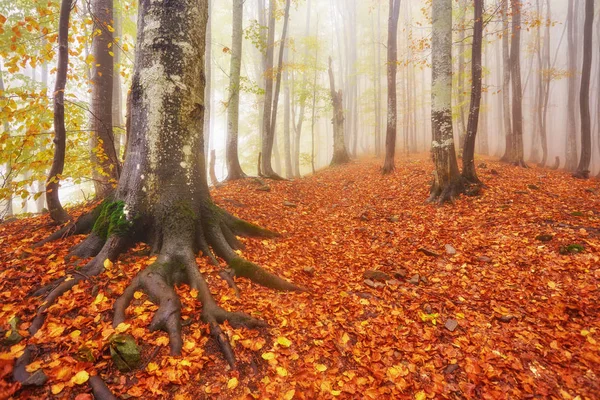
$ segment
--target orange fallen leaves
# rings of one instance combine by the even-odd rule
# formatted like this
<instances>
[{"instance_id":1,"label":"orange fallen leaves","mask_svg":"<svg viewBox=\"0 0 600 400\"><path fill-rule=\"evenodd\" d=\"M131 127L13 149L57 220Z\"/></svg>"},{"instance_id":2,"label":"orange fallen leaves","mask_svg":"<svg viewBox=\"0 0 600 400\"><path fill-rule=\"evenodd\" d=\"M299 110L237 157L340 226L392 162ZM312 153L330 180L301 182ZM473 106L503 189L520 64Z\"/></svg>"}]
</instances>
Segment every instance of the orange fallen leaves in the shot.
<instances>
[{"instance_id":1,"label":"orange fallen leaves","mask_svg":"<svg viewBox=\"0 0 600 400\"><path fill-rule=\"evenodd\" d=\"M413 398L418 400L462 396L468 398L519 398L527 396L572 398L593 398L600 390L600 384L589 371L600 371L600 310L597 299L600 280L600 194L598 181L576 181L561 172L532 168L525 170L487 160L479 175L489 186L480 197L462 198L451 206L438 207L425 204L431 166L425 158L403 160L393 175L381 176L378 162L362 162L320 172L313 176L293 181L270 182L271 191L257 193L251 180L232 183L212 192L216 202L240 217L282 233L282 238L266 241L241 238L246 246L243 256L280 275L311 289L311 293L275 293L237 278L242 295L239 299L218 276L218 269L197 258L216 299L227 310L244 311L269 323L270 330L255 331L223 325L238 358L240 371L230 371L199 318L202 308L188 287L177 288L183 307L183 357L168 356L168 335L147 330L156 308L143 293L136 291L127 324L111 327L112 304L135 274L152 262L141 244L107 268L111 278L82 283L51 307L41 334L15 345L1 347L0 359L12 360L23 352L26 343L38 344L45 350L27 368L42 368L49 376L48 388L55 395L74 397L88 391L83 378L87 370L109 378L109 387L118 395L161 397L171 393L175 384L180 398L216 397L221 398ZM30 290L65 274L64 254L84 237L70 238L32 250L30 246L50 232L46 216L0 226L0 326L17 314L22 320L19 329L25 331L39 303L23 300ZM110 335L126 331L135 337L142 349L142 369L123 375L116 373L105 347ZM366 270L382 271L392 278L376 288L365 285L363 275ZM576 243L585 246L585 253L561 256L558 248ZM448 319L458 320L458 328L452 333L443 326ZM20 389L33 397L43 397L41 389ZM441 255L430 258L417 249L428 248ZM536 240L539 234L552 234L549 243ZM78 359L79 354L93 354L94 362ZM454 255L445 254L446 243L457 249ZM420 275L416 284L408 282L415 273ZM536 184L541 190L527 190L527 184ZM297 207L285 207L284 201L293 202ZM406 269L406 276L394 275Z\"/></svg>"}]
</instances>

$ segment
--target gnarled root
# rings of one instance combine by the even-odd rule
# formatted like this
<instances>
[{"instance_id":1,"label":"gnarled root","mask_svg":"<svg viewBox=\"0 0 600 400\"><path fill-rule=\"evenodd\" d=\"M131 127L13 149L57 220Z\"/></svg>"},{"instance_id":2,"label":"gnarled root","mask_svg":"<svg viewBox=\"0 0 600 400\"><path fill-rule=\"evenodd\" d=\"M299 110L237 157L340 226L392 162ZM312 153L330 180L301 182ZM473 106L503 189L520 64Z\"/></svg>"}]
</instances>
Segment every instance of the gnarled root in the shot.
<instances>
[{"instance_id":1,"label":"gnarled root","mask_svg":"<svg viewBox=\"0 0 600 400\"><path fill-rule=\"evenodd\" d=\"M46 311L57 299L80 282L94 276L101 274L104 270L104 261L108 259L113 262L123 252L128 242L124 237L112 236L104 245L98 255L89 262L79 271L75 270L58 279L33 293L32 296L37 296L46 295L43 303L38 309L30 327L29 332L33 335L40 329L44 322Z\"/></svg>"},{"instance_id":2,"label":"gnarled root","mask_svg":"<svg viewBox=\"0 0 600 400\"><path fill-rule=\"evenodd\" d=\"M467 183L462 176L457 176L459 177L453 179L442 187L434 183L431 190L430 195L427 201L429 203L436 203L441 205L446 203L451 202L461 194L465 192L465 190Z\"/></svg>"},{"instance_id":3,"label":"gnarled root","mask_svg":"<svg viewBox=\"0 0 600 400\"><path fill-rule=\"evenodd\" d=\"M114 304L114 312L113 327L125 321L125 312L133 298L135 292L142 289L159 307L153 318L149 327L151 331L160 329L168 333L170 341L171 355L179 355L182 349L181 324L181 304L173 286L184 281L181 269L177 262L170 257L161 255L156 262L151 265L134 278L130 285L126 288L124 292Z\"/></svg>"},{"instance_id":4,"label":"gnarled root","mask_svg":"<svg viewBox=\"0 0 600 400\"><path fill-rule=\"evenodd\" d=\"M117 400L117 398L110 390L102 379L98 376L91 376L88 382L92 390L95 399L100 400Z\"/></svg>"}]
</instances>

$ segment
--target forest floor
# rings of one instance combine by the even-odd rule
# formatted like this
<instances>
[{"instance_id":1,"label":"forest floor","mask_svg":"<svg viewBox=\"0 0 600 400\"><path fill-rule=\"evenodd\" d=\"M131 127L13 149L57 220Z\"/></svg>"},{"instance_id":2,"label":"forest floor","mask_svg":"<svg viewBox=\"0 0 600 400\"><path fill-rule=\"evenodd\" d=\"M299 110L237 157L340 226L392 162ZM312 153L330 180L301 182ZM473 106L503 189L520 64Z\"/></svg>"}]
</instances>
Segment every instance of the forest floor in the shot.
<instances>
[{"instance_id":1,"label":"forest floor","mask_svg":"<svg viewBox=\"0 0 600 400\"><path fill-rule=\"evenodd\" d=\"M217 203L240 217L277 231L283 236L273 240L245 239L245 257L311 290L306 293L277 293L238 278L241 299L217 276L218 269L198 259L218 303L228 310L244 311L269 323L270 327L255 331L226 327L238 360L238 370L231 370L199 317L202 308L185 286L181 288L184 346L183 357L169 357L167 334L146 329L156 307L142 294L129 309L128 331L142 347L142 370L120 374L111 361L107 339L112 333L112 304L132 278L153 260L141 245L127 253L102 276L80 284L50 308L43 329L17 345L0 347L0 377L10 378L10 360L21 353L26 343L38 345L38 356L28 369L42 368L50 379L42 388L19 388L14 397L90 399L86 373L101 375L116 395L146 398L285 398L424 398L514 399L523 398L591 399L600 397L600 184L599 180L575 180L563 172L535 168L523 169L486 159L478 174L489 187L477 197L463 197L451 206L425 205L432 167L426 155L398 161L395 173L382 177L378 160L363 160L293 181L269 182L270 192L262 191L253 179L225 185L211 192ZM22 318L21 333L27 328L41 300L27 298L25 293L64 274L66 267L63 258L71 246L84 238L76 236L32 250L31 245L52 232L47 216L0 224L0 323L5 330L14 314ZM0 381L0 397L12 384ZM93 355L95 362L80 361Z\"/></svg>"}]
</instances>

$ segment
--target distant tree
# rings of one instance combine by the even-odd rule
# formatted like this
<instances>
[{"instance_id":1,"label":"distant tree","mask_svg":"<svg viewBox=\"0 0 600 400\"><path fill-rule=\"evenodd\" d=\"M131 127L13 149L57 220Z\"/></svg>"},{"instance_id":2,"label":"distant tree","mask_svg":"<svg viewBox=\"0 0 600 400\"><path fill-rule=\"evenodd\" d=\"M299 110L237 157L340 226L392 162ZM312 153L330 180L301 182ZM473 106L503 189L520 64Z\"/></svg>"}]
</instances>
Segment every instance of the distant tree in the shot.
<instances>
[{"instance_id":1,"label":"distant tree","mask_svg":"<svg viewBox=\"0 0 600 400\"><path fill-rule=\"evenodd\" d=\"M472 81L471 96L466 137L464 140L464 146L462 162L463 164L462 176L469 182L474 183L481 183L477 175L474 161L475 143L478 127L482 88L482 50L483 28L483 0L474 0L474 22L472 46Z\"/></svg>"},{"instance_id":2,"label":"distant tree","mask_svg":"<svg viewBox=\"0 0 600 400\"><path fill-rule=\"evenodd\" d=\"M567 27L568 57L568 92L567 107L565 155L566 159L565 164L565 170L574 172L577 167L577 132L576 109L577 85L577 65L578 53L576 25L576 0L568 0L567 7L567 19L566 23Z\"/></svg>"},{"instance_id":3,"label":"distant tree","mask_svg":"<svg viewBox=\"0 0 600 400\"><path fill-rule=\"evenodd\" d=\"M512 158L513 146L512 118L511 113L510 91L511 73L509 39L511 35L508 18L508 2L511 0L500 0L502 3L502 60L503 60L502 67L503 71L502 92L503 115L505 131L505 152L501 159L503 161L508 161Z\"/></svg>"},{"instance_id":4,"label":"distant tree","mask_svg":"<svg viewBox=\"0 0 600 400\"><path fill-rule=\"evenodd\" d=\"M94 258L77 271L71 271L35 294L47 294L28 330L33 334L42 327L47 310L58 297L82 281L103 273L106 266L138 241L148 243L158 255L156 261L137 275L115 303L113 323L115 327L126 320L126 310L137 291L143 291L159 306L149 328L167 331L172 355L181 354L183 342L181 335L181 303L174 287L185 283L195 291L202 306L201 320L210 327L210 332L220 346L229 364L233 366L236 361L228 338L219 325L227 320L233 326L258 327L266 324L246 314L227 311L216 303L196 261L198 250L218 267L214 253L229 265L221 274L233 286L232 275L243 277L262 285L279 290L299 290L297 286L240 257L235 251L243 246L235 235L273 237L274 233L236 218L213 203L208 187L203 149L203 113L204 79L198 79L204 72L205 37L208 8L207 0L180 0L173 2L142 0L139 5L138 43L136 47L132 94L130 142L122 174L112 200L106 200L92 215L96 216L92 232L78 248L79 254Z\"/></svg>"},{"instance_id":5,"label":"distant tree","mask_svg":"<svg viewBox=\"0 0 600 400\"><path fill-rule=\"evenodd\" d=\"M328 74L329 72L330 90L333 108L333 116L332 120L333 126L333 135L334 143L333 156L330 165L333 166L349 162L350 158L345 143L344 136L344 113L342 91L341 89L336 91L335 85L335 81L332 66L332 60L330 56L329 61L329 67Z\"/></svg>"},{"instance_id":6,"label":"distant tree","mask_svg":"<svg viewBox=\"0 0 600 400\"><path fill-rule=\"evenodd\" d=\"M54 151L53 160L46 184L46 197L50 215L53 220L58 223L62 223L69 220L69 216L61 205L58 192L59 188L60 176L63 173L66 149L66 135L64 105L64 94L66 83L68 67L68 46L69 40L68 36L70 15L72 6L72 0L62 0L60 9L58 39L58 56L56 78L53 98L54 112Z\"/></svg>"},{"instance_id":7,"label":"distant tree","mask_svg":"<svg viewBox=\"0 0 600 400\"><path fill-rule=\"evenodd\" d=\"M400 6L401 0L389 0L388 36L387 55L387 86L388 90L387 103L387 118L386 141L386 154L382 171L384 174L391 173L395 167L395 153L397 130L397 102L396 85L397 63L398 56L397 53L397 32Z\"/></svg>"},{"instance_id":8,"label":"distant tree","mask_svg":"<svg viewBox=\"0 0 600 400\"><path fill-rule=\"evenodd\" d=\"M512 86L512 137L512 145L513 149L509 162L513 163L516 165L526 167L524 160L523 125L522 104L521 66L520 57L521 31L521 16L522 12L521 7L521 0L511 0L512 24L512 35L510 53L511 78Z\"/></svg>"},{"instance_id":9,"label":"distant tree","mask_svg":"<svg viewBox=\"0 0 600 400\"><path fill-rule=\"evenodd\" d=\"M432 109L431 113L432 129L432 153L435 169L433 174L434 178L428 202L444 203L451 200L460 194L464 187L463 180L459 172L453 137L452 114L452 0L432 0L432 86L431 95Z\"/></svg>"},{"instance_id":10,"label":"distant tree","mask_svg":"<svg viewBox=\"0 0 600 400\"><path fill-rule=\"evenodd\" d=\"M92 52L94 59L92 73L91 128L92 132L91 149L92 170L96 195L99 198L104 198L113 191L120 174L120 166L116 150L113 132L113 116L112 112L113 90L113 73L114 69L113 50L113 0L91 0L91 13L94 26L94 33L92 41Z\"/></svg>"},{"instance_id":11,"label":"distant tree","mask_svg":"<svg viewBox=\"0 0 600 400\"><path fill-rule=\"evenodd\" d=\"M229 98L227 104L227 136L226 159L228 175L226 180L234 180L246 177L239 162L238 147L239 105L240 95L240 77L242 53L243 15L244 0L233 0L232 42L230 66L230 73Z\"/></svg>"},{"instance_id":12,"label":"distant tree","mask_svg":"<svg viewBox=\"0 0 600 400\"><path fill-rule=\"evenodd\" d=\"M594 0L585 0L585 16L583 46L583 59L580 98L581 130L581 154L579 164L574 175L575 177L587 179L589 177L592 145L591 140L591 123L589 98L590 84L590 79L593 49L592 44L594 9Z\"/></svg>"}]
</instances>

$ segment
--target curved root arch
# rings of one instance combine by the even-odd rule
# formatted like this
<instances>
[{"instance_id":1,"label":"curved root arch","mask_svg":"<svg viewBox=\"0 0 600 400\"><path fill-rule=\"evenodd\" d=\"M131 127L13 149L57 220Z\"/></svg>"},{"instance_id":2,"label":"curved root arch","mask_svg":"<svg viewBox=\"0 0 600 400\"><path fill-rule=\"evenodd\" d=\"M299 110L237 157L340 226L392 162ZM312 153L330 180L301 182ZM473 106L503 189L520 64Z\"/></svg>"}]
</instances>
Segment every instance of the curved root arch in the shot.
<instances>
[{"instance_id":1,"label":"curved root arch","mask_svg":"<svg viewBox=\"0 0 600 400\"><path fill-rule=\"evenodd\" d=\"M65 276L34 292L33 296L45 296L43 303L39 308L29 330L32 335L42 327L48 308L61 296L80 282L103 273L105 260L114 261L137 241L151 242L158 251L158 257L156 261L138 274L115 302L113 326L126 320L126 311L136 291L144 291L158 308L149 326L149 330L163 330L169 335L171 354L178 355L182 348L181 323L181 303L174 289L176 285L185 284L198 292L197 298L202 304L201 320L209 325L211 334L218 343L228 363L234 368L235 357L226 335L218 324L227 321L234 327L256 328L267 324L244 313L226 311L216 303L196 262L195 255L200 250L213 264L218 265L217 257L224 259L229 267L219 273L238 294L234 276L243 277L263 286L282 291L303 291L304 289L285 280L238 255L235 251L244 247L237 236L247 236L273 238L278 234L237 218L211 203L202 209L201 216L196 222L195 235L178 235L170 233L160 227L147 228L142 217L129 221L124 216L123 202L103 202L93 213L95 217L92 231L86 239L72 250L70 254L93 257L82 269L69 272ZM140 232L154 232L151 236Z\"/></svg>"}]
</instances>

